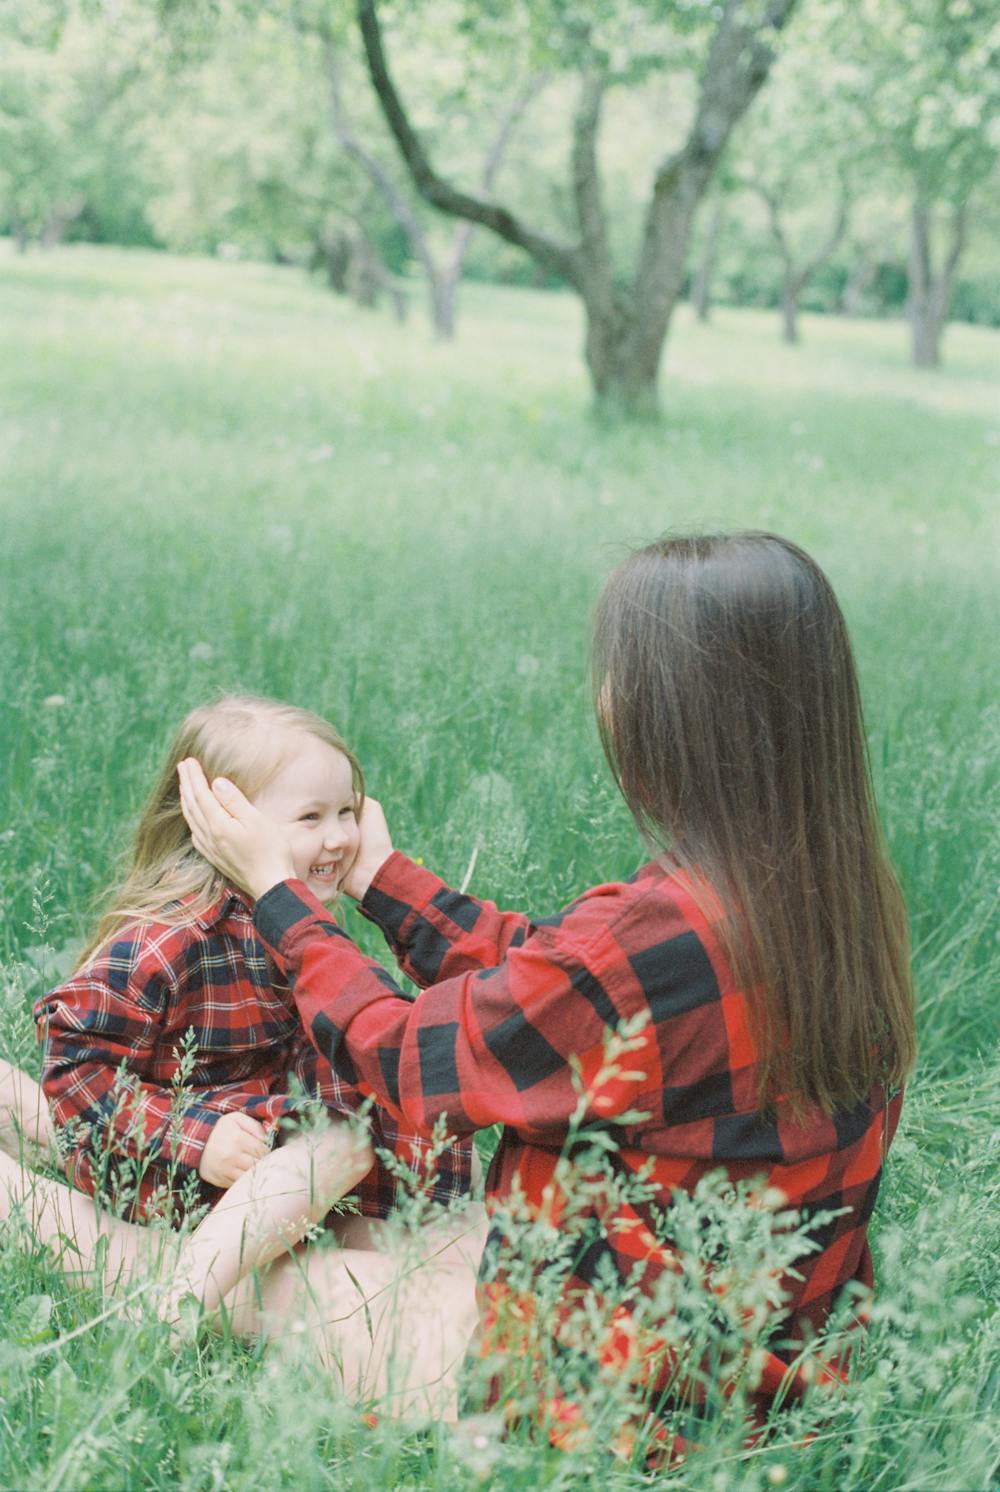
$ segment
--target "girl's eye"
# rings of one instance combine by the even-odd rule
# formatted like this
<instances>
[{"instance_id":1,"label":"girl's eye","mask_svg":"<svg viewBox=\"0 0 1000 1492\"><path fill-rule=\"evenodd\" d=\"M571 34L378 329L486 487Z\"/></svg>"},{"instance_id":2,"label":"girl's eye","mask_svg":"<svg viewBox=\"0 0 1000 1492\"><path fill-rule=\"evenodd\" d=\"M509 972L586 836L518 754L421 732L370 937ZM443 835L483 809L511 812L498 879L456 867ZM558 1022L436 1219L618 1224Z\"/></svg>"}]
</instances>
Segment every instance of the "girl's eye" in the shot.
<instances>
[{"instance_id":1,"label":"girl's eye","mask_svg":"<svg viewBox=\"0 0 1000 1492\"><path fill-rule=\"evenodd\" d=\"M355 815L355 810L353 806L346 806L340 809L340 816L349 816L353 818Z\"/></svg>"},{"instance_id":2,"label":"girl's eye","mask_svg":"<svg viewBox=\"0 0 1000 1492\"><path fill-rule=\"evenodd\" d=\"M303 822L317 822L319 818L319 814L315 812L311 812L301 816L300 821Z\"/></svg>"}]
</instances>

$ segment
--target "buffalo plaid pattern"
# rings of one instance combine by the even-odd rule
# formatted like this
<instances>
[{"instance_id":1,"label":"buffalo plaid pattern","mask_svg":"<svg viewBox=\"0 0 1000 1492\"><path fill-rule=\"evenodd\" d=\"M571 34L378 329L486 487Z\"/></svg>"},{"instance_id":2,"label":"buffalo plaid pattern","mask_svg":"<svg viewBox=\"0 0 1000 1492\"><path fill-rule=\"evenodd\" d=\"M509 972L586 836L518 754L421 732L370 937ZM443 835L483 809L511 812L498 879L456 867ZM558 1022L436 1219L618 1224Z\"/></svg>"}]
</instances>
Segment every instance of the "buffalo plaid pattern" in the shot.
<instances>
[{"instance_id":1,"label":"buffalo plaid pattern","mask_svg":"<svg viewBox=\"0 0 1000 1492\"><path fill-rule=\"evenodd\" d=\"M248 903L233 891L188 924L171 926L153 921L128 923L77 975L39 999L34 1011L44 1049L43 1086L57 1124L64 1128L69 1180L91 1195L102 1194L118 1212L145 1218L163 1212L177 1222L191 1205L211 1204L223 1194L196 1173L207 1138L223 1112L239 1110L271 1126L294 1111L299 1092L321 1101L334 1116L355 1113L363 1102L357 1090L334 1074L303 1033L287 983L257 936ZM446 1204L470 1189L471 1140L434 1154L426 1137L374 1109L368 1117L373 1147L407 1167L413 1180L380 1158L351 1195L363 1214L383 1219L414 1184L435 1199ZM189 1071L183 1074L182 1053L194 1032Z\"/></svg>"},{"instance_id":2,"label":"buffalo plaid pattern","mask_svg":"<svg viewBox=\"0 0 1000 1492\"><path fill-rule=\"evenodd\" d=\"M650 1165L659 1208L668 1214L673 1190L692 1191L704 1174L723 1168L734 1181L750 1177L779 1190L804 1216L837 1211L812 1234L817 1247L786 1283L790 1318L781 1328L784 1340L818 1330L850 1281L870 1289L873 1274L866 1232L879 1186L883 1153L898 1120L900 1097L887 1106L881 1089L849 1111L797 1121L782 1101L770 1119L758 1113L758 1070L745 992L737 986L719 943L720 908L710 909L686 877L650 863L628 882L597 886L554 917L532 920L456 892L397 852L381 867L360 908L383 932L404 972L425 991L412 1003L378 964L368 959L300 882L273 887L257 904L254 922L286 969L304 1026L340 1080L375 1098L399 1119L427 1132L441 1116L455 1136L498 1122L505 1128L486 1183L495 1216L515 1194L539 1213L552 1205L552 1179L580 1101L580 1078L587 1095L584 1122L606 1127L618 1142L616 1165L631 1173ZM630 1204L614 1216L595 1199L593 1241L566 1287L570 1297L612 1276L650 1286L672 1257L649 1208ZM804 1389L783 1355L772 1354L759 1377L762 1397ZM484 1289L486 1337L502 1330L504 1283L494 1272ZM624 1063L607 1069L608 1037L626 1020L640 1029Z\"/></svg>"}]
</instances>

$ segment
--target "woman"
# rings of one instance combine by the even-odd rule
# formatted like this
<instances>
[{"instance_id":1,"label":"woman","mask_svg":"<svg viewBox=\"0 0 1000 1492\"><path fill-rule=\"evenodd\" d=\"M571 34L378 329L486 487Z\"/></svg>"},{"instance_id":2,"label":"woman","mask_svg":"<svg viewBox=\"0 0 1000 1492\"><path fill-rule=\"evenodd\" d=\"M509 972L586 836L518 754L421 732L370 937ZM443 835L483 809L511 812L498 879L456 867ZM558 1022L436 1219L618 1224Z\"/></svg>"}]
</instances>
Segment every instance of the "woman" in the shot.
<instances>
[{"instance_id":1,"label":"woman","mask_svg":"<svg viewBox=\"0 0 1000 1492\"><path fill-rule=\"evenodd\" d=\"M256 929L287 971L305 1028L337 1074L419 1129L443 1122L455 1137L498 1122L504 1130L486 1185L493 1226L483 1265L483 1351L513 1353L532 1340L523 1278L510 1266L526 1218L564 1234L571 1214L578 1244L561 1275L554 1330L565 1360L578 1358L582 1340L603 1370L630 1378L649 1398L684 1392L667 1323L645 1307L684 1264L670 1236L671 1207L717 1169L819 1219L810 1255L782 1277L784 1346L775 1339L737 1374L760 1408L804 1393L811 1376L796 1354L850 1295L872 1285L867 1228L915 1048L905 912L880 836L869 779L857 682L844 620L825 576L801 549L771 534L663 540L631 555L609 579L598 607L594 655L595 702L606 756L653 857L630 882L598 885L556 917L533 922L456 892L394 850L378 804L366 805L360 854L345 889L382 930L403 970L425 990L415 1004L335 925L295 875L286 843L229 783L207 785L196 762L181 764L182 795L196 848L256 900ZM613 1185L587 1180L594 1144L613 1156ZM573 1413L558 1383L551 1392L555 1420ZM583 1168L572 1166L582 1133L590 1147Z\"/></svg>"}]
</instances>

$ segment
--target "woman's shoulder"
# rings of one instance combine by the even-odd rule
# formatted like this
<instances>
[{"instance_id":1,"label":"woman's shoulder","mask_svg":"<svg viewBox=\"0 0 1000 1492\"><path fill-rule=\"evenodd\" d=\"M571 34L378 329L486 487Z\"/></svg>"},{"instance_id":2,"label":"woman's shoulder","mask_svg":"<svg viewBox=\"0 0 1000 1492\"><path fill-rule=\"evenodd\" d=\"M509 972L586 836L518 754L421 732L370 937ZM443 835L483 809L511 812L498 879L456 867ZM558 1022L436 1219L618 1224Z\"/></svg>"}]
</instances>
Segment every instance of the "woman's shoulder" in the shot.
<instances>
[{"instance_id":1,"label":"woman's shoulder","mask_svg":"<svg viewBox=\"0 0 1000 1492\"><path fill-rule=\"evenodd\" d=\"M653 908L669 905L686 908L693 903L703 908L703 914L715 920L723 915L721 898L709 882L695 873L663 859L657 858L644 863L632 874L625 878L600 883L586 890L571 906L575 907L593 901L630 908L646 906Z\"/></svg>"},{"instance_id":2,"label":"woman's shoulder","mask_svg":"<svg viewBox=\"0 0 1000 1492\"><path fill-rule=\"evenodd\" d=\"M686 932L707 935L723 916L721 902L710 886L687 872L656 859L644 864L628 878L596 884L571 903L558 922L570 916L577 929L591 928L594 933L614 933L617 928L628 928L632 939L662 941Z\"/></svg>"}]
</instances>

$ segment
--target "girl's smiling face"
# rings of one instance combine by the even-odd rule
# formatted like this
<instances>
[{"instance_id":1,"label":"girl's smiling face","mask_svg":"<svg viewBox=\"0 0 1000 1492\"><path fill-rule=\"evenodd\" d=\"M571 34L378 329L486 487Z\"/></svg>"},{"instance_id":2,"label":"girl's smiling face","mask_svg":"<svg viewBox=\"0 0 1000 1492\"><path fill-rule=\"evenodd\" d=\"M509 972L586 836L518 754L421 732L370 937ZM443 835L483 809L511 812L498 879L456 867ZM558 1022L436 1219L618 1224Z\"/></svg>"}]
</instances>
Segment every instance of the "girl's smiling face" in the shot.
<instances>
[{"instance_id":1,"label":"girl's smiling face","mask_svg":"<svg viewBox=\"0 0 1000 1492\"><path fill-rule=\"evenodd\" d=\"M296 875L323 901L332 901L359 848L360 836L356 810L357 802L350 763L344 754L320 739L301 731L289 734L289 749L283 764L252 801L260 811L287 829Z\"/></svg>"}]
</instances>

